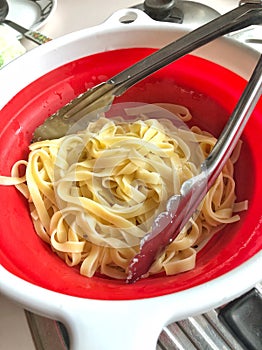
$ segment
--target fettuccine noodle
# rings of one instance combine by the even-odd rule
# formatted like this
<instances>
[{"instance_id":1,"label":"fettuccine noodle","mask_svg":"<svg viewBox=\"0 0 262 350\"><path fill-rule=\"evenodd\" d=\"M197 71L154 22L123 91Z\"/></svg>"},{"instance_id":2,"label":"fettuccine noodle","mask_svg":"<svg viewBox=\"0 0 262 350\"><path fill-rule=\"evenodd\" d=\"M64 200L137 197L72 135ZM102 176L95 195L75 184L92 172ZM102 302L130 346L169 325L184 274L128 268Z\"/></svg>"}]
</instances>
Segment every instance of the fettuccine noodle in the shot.
<instances>
[{"instance_id":1,"label":"fettuccine noodle","mask_svg":"<svg viewBox=\"0 0 262 350\"><path fill-rule=\"evenodd\" d=\"M113 119L101 118L96 121L91 122L85 130L59 139L37 142L29 145L28 161L20 160L12 167L11 178L0 176L0 184L15 185L28 200L32 218L36 232L69 266L80 266L80 273L91 278L96 272L118 279L126 278L128 263L138 251L140 241L150 229L156 215L165 209L166 202L174 194L180 194L181 184L199 172L198 165L192 161L192 150L184 140L183 132L179 130L168 120L142 119L126 121L120 118ZM197 248L225 225L239 220L239 215L234 214L235 200L234 163L238 157L238 149L228 162L203 201L197 217L191 220L190 224L182 230L176 240L172 242L152 266L148 274L155 274L163 271L168 275L175 274L195 268ZM191 133L202 151L204 159L210 153L216 141L213 136L193 126ZM192 117L185 107L172 105L172 113L175 109L182 120L186 120ZM19 176L19 170L22 165L26 167L25 176ZM243 209L242 203L237 209Z\"/></svg>"}]
</instances>

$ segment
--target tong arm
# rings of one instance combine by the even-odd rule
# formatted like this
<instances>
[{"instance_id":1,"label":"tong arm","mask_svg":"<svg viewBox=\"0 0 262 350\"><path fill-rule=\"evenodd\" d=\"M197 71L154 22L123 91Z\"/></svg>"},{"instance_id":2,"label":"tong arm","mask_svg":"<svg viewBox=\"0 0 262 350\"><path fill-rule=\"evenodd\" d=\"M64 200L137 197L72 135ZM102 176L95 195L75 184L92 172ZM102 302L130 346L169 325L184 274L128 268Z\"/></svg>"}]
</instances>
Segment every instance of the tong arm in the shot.
<instances>
[{"instance_id":1,"label":"tong arm","mask_svg":"<svg viewBox=\"0 0 262 350\"><path fill-rule=\"evenodd\" d=\"M146 77L165 66L196 49L221 36L237 30L242 29L250 25L258 24L262 24L262 1L253 0L249 0L242 5L196 29L143 59L106 81L85 92L70 102L50 117L34 131L33 141L61 137L65 135L73 123L92 112L110 108L115 96L120 96L129 88Z\"/></svg>"},{"instance_id":2,"label":"tong arm","mask_svg":"<svg viewBox=\"0 0 262 350\"><path fill-rule=\"evenodd\" d=\"M251 25L262 24L262 1L247 1L242 5L232 10L225 14L220 16L204 25L190 32L186 35L180 38L145 58L108 80L108 83L113 84L115 87L114 95L119 96L129 88L138 82L156 71L181 57L206 44L219 37L234 31L239 30Z\"/></svg>"},{"instance_id":3,"label":"tong arm","mask_svg":"<svg viewBox=\"0 0 262 350\"><path fill-rule=\"evenodd\" d=\"M168 245L177 237L179 233L192 216L221 171L232 152L262 93L262 54L245 89L229 120L223 130L218 140L209 156L202 164L200 174L186 181L182 186L181 191L181 195L172 197L167 204L167 210L159 215L154 222L151 232L147 234L141 242L140 247L140 251L132 260L129 265L129 271L127 279L127 283L132 283L136 281L146 274L155 260L164 249Z\"/></svg>"}]
</instances>

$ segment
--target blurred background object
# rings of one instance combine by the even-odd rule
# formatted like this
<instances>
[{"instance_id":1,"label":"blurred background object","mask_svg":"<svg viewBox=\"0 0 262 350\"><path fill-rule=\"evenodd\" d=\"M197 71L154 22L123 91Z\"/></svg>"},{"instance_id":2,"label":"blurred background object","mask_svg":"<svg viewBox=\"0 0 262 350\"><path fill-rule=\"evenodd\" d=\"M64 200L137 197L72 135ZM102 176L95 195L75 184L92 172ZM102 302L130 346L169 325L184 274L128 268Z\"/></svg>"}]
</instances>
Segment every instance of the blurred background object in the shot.
<instances>
[{"instance_id":1,"label":"blurred background object","mask_svg":"<svg viewBox=\"0 0 262 350\"><path fill-rule=\"evenodd\" d=\"M25 48L17 38L15 34L8 28L6 26L0 25L0 68L14 59L26 52Z\"/></svg>"}]
</instances>

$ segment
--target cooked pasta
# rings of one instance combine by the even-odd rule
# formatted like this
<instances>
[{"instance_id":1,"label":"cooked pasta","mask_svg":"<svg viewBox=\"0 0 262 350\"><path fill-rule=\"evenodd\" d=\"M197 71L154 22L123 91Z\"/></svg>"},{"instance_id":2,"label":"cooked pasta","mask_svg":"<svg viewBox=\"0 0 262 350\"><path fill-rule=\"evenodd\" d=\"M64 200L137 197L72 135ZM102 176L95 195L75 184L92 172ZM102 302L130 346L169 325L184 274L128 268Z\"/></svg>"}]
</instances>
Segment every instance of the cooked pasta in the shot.
<instances>
[{"instance_id":1,"label":"cooked pasta","mask_svg":"<svg viewBox=\"0 0 262 350\"><path fill-rule=\"evenodd\" d=\"M0 184L13 185L28 199L31 215L36 232L69 266L79 266L81 275L92 277L96 272L117 279L125 279L129 262L138 251L140 241L150 229L156 215L163 211L169 198L175 194L179 194L182 183L197 174L200 163L211 151L216 141L213 136L195 126L189 132L176 127L172 122L166 119L148 119L142 116L138 119L128 120L117 118L110 119L102 117L90 123L85 130L65 136L59 139L36 142L30 145L28 159L19 161L13 166L11 177L0 177ZM198 216L187 225L150 268L149 274L164 272L168 275L175 274L195 268L197 246L201 247L211 236L225 225L239 220L239 216L234 213L236 201L233 163L238 157L234 156L229 160L202 203ZM166 108L171 109L183 120L192 118L189 111L183 106L167 105ZM192 135L195 143L203 153L198 165L194 158L195 146L191 147ZM26 167L25 174L20 177L19 170L22 165ZM190 143L185 139L190 133Z\"/></svg>"}]
</instances>

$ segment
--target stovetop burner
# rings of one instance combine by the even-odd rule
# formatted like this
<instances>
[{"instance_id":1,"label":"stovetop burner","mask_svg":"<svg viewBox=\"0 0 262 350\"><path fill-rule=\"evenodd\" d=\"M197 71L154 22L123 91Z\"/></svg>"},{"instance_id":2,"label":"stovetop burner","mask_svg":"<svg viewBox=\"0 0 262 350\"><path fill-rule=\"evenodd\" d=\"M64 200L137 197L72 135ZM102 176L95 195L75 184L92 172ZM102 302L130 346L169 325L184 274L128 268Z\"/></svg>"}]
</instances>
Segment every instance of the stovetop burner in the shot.
<instances>
[{"instance_id":1,"label":"stovetop burner","mask_svg":"<svg viewBox=\"0 0 262 350\"><path fill-rule=\"evenodd\" d=\"M144 3L133 6L132 8L136 8L141 10L148 14L152 18L159 21L163 21L177 23L182 24L188 27L194 27L199 26L210 21L220 15L217 11L210 7L200 3L191 1L175 0L145 0Z\"/></svg>"}]
</instances>

